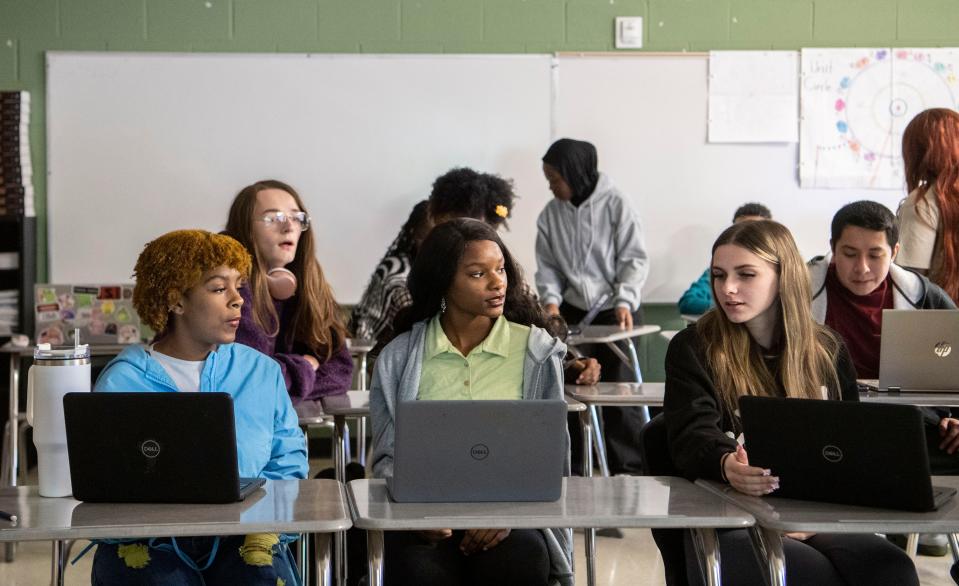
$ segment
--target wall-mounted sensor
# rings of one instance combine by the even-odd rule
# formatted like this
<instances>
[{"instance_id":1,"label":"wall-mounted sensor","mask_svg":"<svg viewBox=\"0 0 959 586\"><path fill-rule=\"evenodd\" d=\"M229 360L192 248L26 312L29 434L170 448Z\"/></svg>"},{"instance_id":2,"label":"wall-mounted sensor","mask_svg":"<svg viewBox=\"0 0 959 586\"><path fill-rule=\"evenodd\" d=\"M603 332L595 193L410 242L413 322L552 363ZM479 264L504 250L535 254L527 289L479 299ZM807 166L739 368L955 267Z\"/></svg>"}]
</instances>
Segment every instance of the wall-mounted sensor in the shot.
<instances>
[{"instance_id":1,"label":"wall-mounted sensor","mask_svg":"<svg viewBox=\"0 0 959 586\"><path fill-rule=\"evenodd\" d=\"M643 17L616 17L615 22L615 45L617 49L635 49L642 48L643 32Z\"/></svg>"}]
</instances>

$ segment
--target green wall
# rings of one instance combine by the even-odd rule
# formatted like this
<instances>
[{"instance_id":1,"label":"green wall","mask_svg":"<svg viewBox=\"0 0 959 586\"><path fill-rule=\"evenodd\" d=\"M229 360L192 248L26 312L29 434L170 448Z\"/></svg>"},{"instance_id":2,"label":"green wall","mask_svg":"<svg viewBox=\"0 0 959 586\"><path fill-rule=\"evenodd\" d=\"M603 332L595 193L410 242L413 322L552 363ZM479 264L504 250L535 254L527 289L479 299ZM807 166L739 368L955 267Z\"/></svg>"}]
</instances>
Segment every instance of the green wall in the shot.
<instances>
[{"instance_id":1,"label":"green wall","mask_svg":"<svg viewBox=\"0 0 959 586\"><path fill-rule=\"evenodd\" d=\"M733 49L795 49L806 46L959 46L959 0L295 0L0 0L0 88L30 90L33 101L31 133L38 215L38 279L46 280L44 70L45 50L306 52L433 53L514 53L568 51L604 51L613 49L613 17L619 15L644 16L646 51Z\"/></svg>"}]
</instances>

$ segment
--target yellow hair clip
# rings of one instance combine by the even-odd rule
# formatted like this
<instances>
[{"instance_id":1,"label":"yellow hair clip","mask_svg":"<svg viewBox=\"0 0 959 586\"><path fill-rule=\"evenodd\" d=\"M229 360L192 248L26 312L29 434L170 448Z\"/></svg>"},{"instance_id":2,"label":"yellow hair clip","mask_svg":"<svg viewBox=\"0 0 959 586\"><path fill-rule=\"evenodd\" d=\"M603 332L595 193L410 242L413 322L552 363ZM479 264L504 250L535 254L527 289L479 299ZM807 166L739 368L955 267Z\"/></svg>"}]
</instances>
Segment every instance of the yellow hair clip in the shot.
<instances>
[{"instance_id":1,"label":"yellow hair clip","mask_svg":"<svg viewBox=\"0 0 959 586\"><path fill-rule=\"evenodd\" d=\"M508 215L509 211L507 207L503 205L497 205L495 209L495 214L505 219Z\"/></svg>"}]
</instances>

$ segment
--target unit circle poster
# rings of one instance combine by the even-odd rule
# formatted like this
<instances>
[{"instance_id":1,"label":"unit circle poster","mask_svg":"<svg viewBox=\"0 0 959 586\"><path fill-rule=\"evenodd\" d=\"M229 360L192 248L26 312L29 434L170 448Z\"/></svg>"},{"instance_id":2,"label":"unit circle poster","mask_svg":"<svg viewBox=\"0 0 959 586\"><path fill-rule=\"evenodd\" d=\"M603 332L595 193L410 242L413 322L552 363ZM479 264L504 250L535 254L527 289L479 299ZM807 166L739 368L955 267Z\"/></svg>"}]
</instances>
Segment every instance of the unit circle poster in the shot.
<instances>
[{"instance_id":1,"label":"unit circle poster","mask_svg":"<svg viewBox=\"0 0 959 586\"><path fill-rule=\"evenodd\" d=\"M801 74L800 165L801 187L900 189L905 185L900 146L903 130L916 114L928 108L959 109L959 49L919 49L856 48L852 49L804 49L802 53Z\"/></svg>"}]
</instances>

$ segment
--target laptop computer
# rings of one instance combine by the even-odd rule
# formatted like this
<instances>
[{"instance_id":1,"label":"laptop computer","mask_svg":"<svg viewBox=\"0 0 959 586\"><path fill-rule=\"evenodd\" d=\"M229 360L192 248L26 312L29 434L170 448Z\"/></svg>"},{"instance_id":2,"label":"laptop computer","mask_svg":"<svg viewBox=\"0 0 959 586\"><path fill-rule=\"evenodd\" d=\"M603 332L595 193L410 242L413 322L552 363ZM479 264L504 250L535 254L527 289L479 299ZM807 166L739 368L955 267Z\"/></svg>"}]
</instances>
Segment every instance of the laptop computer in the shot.
<instances>
[{"instance_id":1,"label":"laptop computer","mask_svg":"<svg viewBox=\"0 0 959 586\"><path fill-rule=\"evenodd\" d=\"M564 464L567 458L566 403L561 400L497 401L425 401L404 401L397 404L394 451L393 476L387 479L389 493L395 502L555 501L561 497Z\"/></svg>"},{"instance_id":2,"label":"laptop computer","mask_svg":"<svg viewBox=\"0 0 959 586\"><path fill-rule=\"evenodd\" d=\"M196 393L142 392L128 393L95 392L91 393L67 393L63 400L71 478L74 498L91 502L224 503L242 500L264 483L263 479L239 479L233 404L230 394L208 392Z\"/></svg>"},{"instance_id":3,"label":"laptop computer","mask_svg":"<svg viewBox=\"0 0 959 586\"><path fill-rule=\"evenodd\" d=\"M586 314L578 324L569 326L568 331L568 335L577 335L581 334L584 328L591 324L598 314L602 309L607 301L611 297L611 293L607 292L601 295L589 309Z\"/></svg>"},{"instance_id":4,"label":"laptop computer","mask_svg":"<svg viewBox=\"0 0 959 586\"><path fill-rule=\"evenodd\" d=\"M919 409L913 406L802 399L747 397L740 398L739 404L750 465L769 469L780 478L780 487L772 496L914 511L932 511L957 494L955 489L932 486L923 420Z\"/></svg>"},{"instance_id":5,"label":"laptop computer","mask_svg":"<svg viewBox=\"0 0 959 586\"><path fill-rule=\"evenodd\" d=\"M896 390L904 392L959 392L959 310L883 310L878 388L883 391Z\"/></svg>"}]
</instances>

